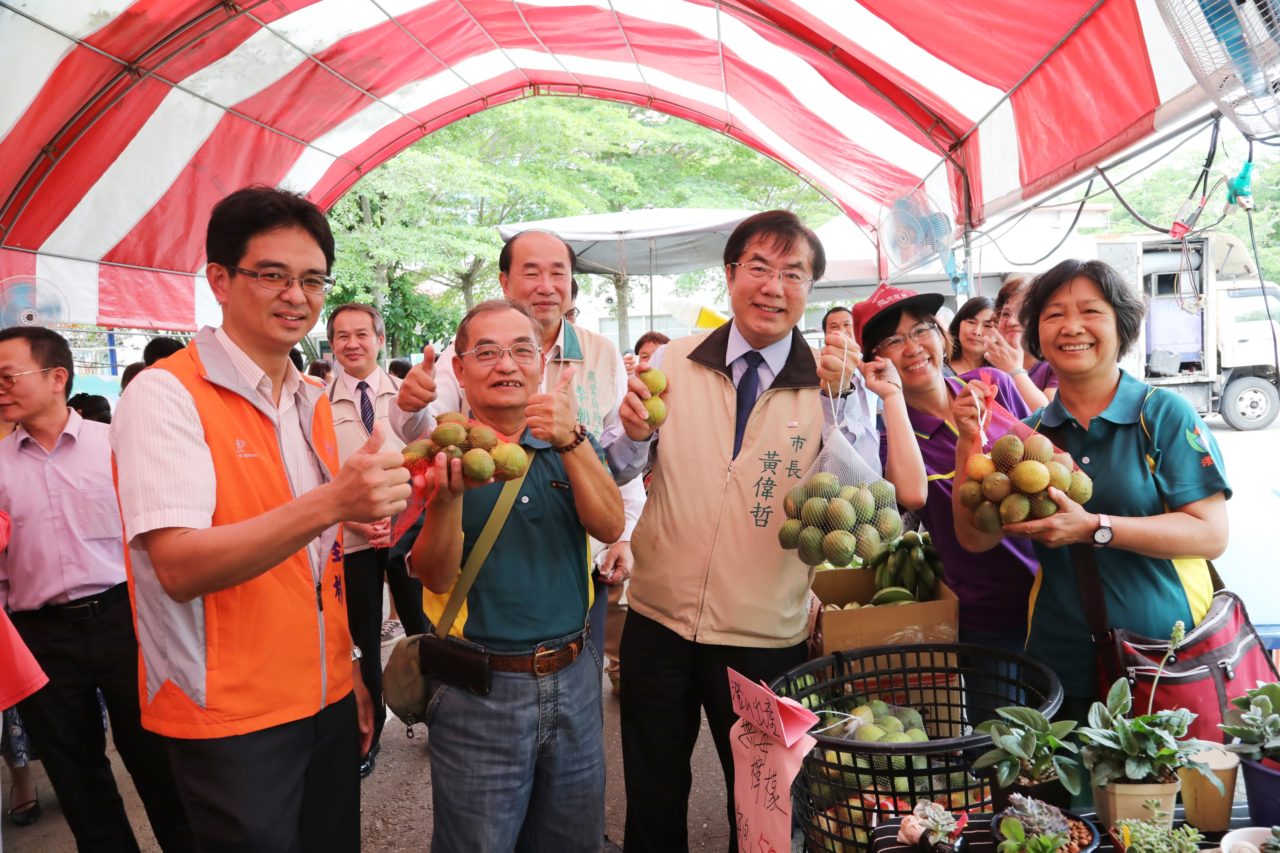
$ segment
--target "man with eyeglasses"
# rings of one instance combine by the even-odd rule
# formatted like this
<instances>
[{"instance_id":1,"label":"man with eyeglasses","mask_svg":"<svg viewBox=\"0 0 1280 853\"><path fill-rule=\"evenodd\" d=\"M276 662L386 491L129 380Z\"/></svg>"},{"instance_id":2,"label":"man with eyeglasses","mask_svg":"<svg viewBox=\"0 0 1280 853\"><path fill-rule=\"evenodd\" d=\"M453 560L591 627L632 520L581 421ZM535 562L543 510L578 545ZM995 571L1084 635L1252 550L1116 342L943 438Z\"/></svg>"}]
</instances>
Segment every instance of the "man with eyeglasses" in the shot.
<instances>
[{"instance_id":1,"label":"man with eyeglasses","mask_svg":"<svg viewBox=\"0 0 1280 853\"><path fill-rule=\"evenodd\" d=\"M505 297L528 308L539 331L538 345L548 361L543 383L551 389L570 366L576 367L570 387L578 409L578 417L589 433L597 436L617 420L619 406L626 392L627 375L619 349L604 337L565 319L572 303L576 257L571 247L557 235L546 231L529 230L507 239L499 255L499 281ZM398 396L398 406L390 421L405 442L418 437L404 422L430 403L430 412L467 411L468 399L451 370L435 371L432 360L426 359L408 374ZM598 605L592 612L591 642L601 652L607 598L602 587L620 584L630 576L633 564L629 539L646 499L643 484L637 481L621 487L628 520L620 540L592 548L599 561ZM448 365L454 353L451 346L439 358Z\"/></svg>"},{"instance_id":2,"label":"man with eyeglasses","mask_svg":"<svg viewBox=\"0 0 1280 853\"><path fill-rule=\"evenodd\" d=\"M98 691L106 702L114 742L140 795L157 839L165 851L195 850L195 843L160 738L144 730L139 719L137 645L121 551L121 528L115 496L107 425L86 421L66 404L75 374L70 346L56 331L36 327L13 327L0 331L0 418L18 424L13 435L0 444L0 509L12 516L12 535L7 550L0 553L0 608L11 608L13 623L49 678L49 684L20 703L19 708L80 850L135 851L139 849L107 758Z\"/></svg>"},{"instance_id":3,"label":"man with eyeglasses","mask_svg":"<svg viewBox=\"0 0 1280 853\"><path fill-rule=\"evenodd\" d=\"M331 407L319 382L301 375L288 356L319 318L334 256L334 241L323 212L297 194L252 186L228 195L211 212L206 241L208 283L223 310L223 326L201 330L187 348L138 375L123 399L111 428L140 651L143 726L163 736L176 783L202 850L359 850L360 843L358 766L372 739L372 710L348 627L342 541L344 522L373 523L404 509L411 488L398 451L383 452L380 427L340 466Z\"/></svg>"},{"instance_id":4,"label":"man with eyeglasses","mask_svg":"<svg viewBox=\"0 0 1280 853\"><path fill-rule=\"evenodd\" d=\"M775 209L744 219L725 243L725 273L733 319L713 332L669 342L640 367L620 412L620 426L607 431L602 441L617 476L636 476L652 464L649 500L633 537L636 565L621 645L622 741L627 798L625 846L629 852L687 850L687 803L692 780L689 764L704 710L724 772L731 851L737 849L730 729L735 722L725 668L731 667L751 680L767 680L805 661L810 624L812 570L778 544L778 528L785 519L782 497L806 475L821 449L824 425L836 424L871 470L880 471L877 440L863 393L858 346L837 333L828 337L820 356L808 347L798 329L812 285L825 271L825 255L818 237L792 213ZM665 371L668 419L657 428L646 417L644 372L656 367ZM872 391L888 393L896 373L867 371ZM890 455L888 476L902 478L904 460Z\"/></svg>"}]
</instances>

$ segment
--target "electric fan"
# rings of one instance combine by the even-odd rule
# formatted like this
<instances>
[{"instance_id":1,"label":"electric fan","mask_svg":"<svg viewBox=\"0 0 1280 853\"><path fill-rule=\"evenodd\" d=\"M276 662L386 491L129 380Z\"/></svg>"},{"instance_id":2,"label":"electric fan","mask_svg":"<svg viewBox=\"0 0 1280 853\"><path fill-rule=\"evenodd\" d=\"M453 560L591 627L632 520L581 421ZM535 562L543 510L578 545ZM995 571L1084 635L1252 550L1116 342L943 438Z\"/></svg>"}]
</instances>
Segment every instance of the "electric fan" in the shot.
<instances>
[{"instance_id":1,"label":"electric fan","mask_svg":"<svg viewBox=\"0 0 1280 853\"><path fill-rule=\"evenodd\" d=\"M1157 0L1160 12L1182 56L1200 85L1246 136L1265 139L1280 133L1280 3L1275 0Z\"/></svg>"},{"instance_id":2,"label":"electric fan","mask_svg":"<svg viewBox=\"0 0 1280 853\"><path fill-rule=\"evenodd\" d=\"M954 254L951 250L953 231L951 218L934 205L922 189L914 188L899 194L883 209L877 232L877 243L879 248L899 272L904 273L939 258L957 293L967 291L967 282L957 266Z\"/></svg>"},{"instance_id":3,"label":"electric fan","mask_svg":"<svg viewBox=\"0 0 1280 853\"><path fill-rule=\"evenodd\" d=\"M68 322L69 311L66 299L58 288L47 280L29 275L18 275L0 281L0 329L15 326L54 326Z\"/></svg>"}]
</instances>

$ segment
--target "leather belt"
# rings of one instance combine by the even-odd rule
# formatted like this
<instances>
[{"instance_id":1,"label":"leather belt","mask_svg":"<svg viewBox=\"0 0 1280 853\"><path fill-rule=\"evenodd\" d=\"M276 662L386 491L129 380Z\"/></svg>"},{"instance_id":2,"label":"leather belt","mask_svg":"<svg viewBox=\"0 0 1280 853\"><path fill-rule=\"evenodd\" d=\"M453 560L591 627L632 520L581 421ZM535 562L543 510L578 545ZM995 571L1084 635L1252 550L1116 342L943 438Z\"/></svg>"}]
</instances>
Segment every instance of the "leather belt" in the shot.
<instances>
[{"instance_id":1,"label":"leather belt","mask_svg":"<svg viewBox=\"0 0 1280 853\"><path fill-rule=\"evenodd\" d=\"M581 636L564 645L555 649L540 648L530 655L507 655L489 654L490 668L495 671L522 673L529 673L537 677L541 677L553 674L567 667L577 658L584 648L585 638Z\"/></svg>"},{"instance_id":2,"label":"leather belt","mask_svg":"<svg viewBox=\"0 0 1280 853\"><path fill-rule=\"evenodd\" d=\"M96 595L82 598L63 604L50 604L32 612L40 613L71 621L81 621L97 617L117 603L123 601L128 601L128 583L120 583Z\"/></svg>"}]
</instances>

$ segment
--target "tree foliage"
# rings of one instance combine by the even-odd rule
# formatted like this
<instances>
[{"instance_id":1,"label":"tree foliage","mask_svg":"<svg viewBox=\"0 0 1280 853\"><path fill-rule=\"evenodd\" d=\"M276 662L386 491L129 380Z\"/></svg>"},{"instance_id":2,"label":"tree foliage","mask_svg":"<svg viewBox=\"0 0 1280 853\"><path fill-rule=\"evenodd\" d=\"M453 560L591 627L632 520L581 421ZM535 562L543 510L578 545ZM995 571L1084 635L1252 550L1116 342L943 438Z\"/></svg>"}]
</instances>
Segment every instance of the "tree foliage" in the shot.
<instances>
[{"instance_id":1,"label":"tree foliage","mask_svg":"<svg viewBox=\"0 0 1280 853\"><path fill-rule=\"evenodd\" d=\"M447 338L464 308L497 294L498 224L650 207L787 208L814 225L830 217L836 210L810 186L778 164L727 137L647 109L585 99L537 97L491 109L437 130L366 176L330 211L339 251L334 271L340 282L329 299L330 307L353 298L371 299L384 307L392 353L415 350L419 340ZM616 287L619 328L626 338L626 311L641 281L579 280L585 288Z\"/></svg>"}]
</instances>

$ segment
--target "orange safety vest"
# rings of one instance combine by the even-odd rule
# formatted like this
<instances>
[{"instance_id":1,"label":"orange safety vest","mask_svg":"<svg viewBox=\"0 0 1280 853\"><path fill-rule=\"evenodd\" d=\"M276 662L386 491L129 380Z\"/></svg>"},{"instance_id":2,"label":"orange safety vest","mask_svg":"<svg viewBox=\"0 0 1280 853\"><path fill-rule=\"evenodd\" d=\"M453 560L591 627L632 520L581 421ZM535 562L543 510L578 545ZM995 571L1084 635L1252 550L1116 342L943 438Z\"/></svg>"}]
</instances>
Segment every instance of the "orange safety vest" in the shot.
<instances>
[{"instance_id":1,"label":"orange safety vest","mask_svg":"<svg viewBox=\"0 0 1280 853\"><path fill-rule=\"evenodd\" d=\"M141 716L145 729L176 738L214 738L250 733L310 716L352 692L352 642L347 620L340 525L326 534L327 547L317 576L304 547L270 570L242 584L183 603L174 602L160 587L145 551L126 547L126 564L139 641ZM211 522L215 527L251 519L294 499L274 423L244 394L251 393L212 334L202 333L191 346L154 366L174 374L191 395L203 425L216 476L216 503ZM331 411L321 389L307 383L307 404L313 403L309 440L329 480L339 465Z\"/></svg>"}]
</instances>

